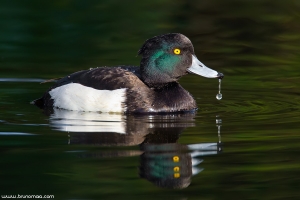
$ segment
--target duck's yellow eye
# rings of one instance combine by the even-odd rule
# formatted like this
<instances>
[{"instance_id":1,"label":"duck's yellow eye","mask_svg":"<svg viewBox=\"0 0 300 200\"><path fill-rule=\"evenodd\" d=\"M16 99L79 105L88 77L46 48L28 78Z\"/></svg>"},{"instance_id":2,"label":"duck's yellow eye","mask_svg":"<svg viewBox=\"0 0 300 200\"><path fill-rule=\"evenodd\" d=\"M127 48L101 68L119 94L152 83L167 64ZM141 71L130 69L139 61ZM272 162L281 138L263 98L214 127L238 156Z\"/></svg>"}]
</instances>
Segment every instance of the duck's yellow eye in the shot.
<instances>
[{"instance_id":1,"label":"duck's yellow eye","mask_svg":"<svg viewBox=\"0 0 300 200\"><path fill-rule=\"evenodd\" d=\"M180 49L176 48L175 50L174 48L174 54L178 54L176 55L180 54L181 50L180 52Z\"/></svg>"}]
</instances>

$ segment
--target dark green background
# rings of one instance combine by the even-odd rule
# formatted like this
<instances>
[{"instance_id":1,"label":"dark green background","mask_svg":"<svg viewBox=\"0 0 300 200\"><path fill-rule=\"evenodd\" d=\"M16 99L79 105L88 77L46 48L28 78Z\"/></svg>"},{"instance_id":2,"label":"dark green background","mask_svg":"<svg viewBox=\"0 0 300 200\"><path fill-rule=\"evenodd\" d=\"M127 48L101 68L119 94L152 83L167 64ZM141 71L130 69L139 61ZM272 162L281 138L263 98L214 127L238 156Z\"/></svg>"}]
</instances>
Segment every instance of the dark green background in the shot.
<instances>
[{"instance_id":1,"label":"dark green background","mask_svg":"<svg viewBox=\"0 0 300 200\"><path fill-rule=\"evenodd\" d=\"M155 186L138 175L139 156L111 157L86 157L81 154L65 152L82 150L95 153L138 150L139 146L123 147L104 147L92 145L68 145L68 133L55 130L49 124L49 116L43 114L41 110L28 103L39 96L52 84L41 84L28 82L0 81L0 172L0 194L54 194L57 199L212 199L300 199L299 184L299 148L300 106L299 102L300 26L300 1L243 0L181 1L177 0L127 1L114 0L110 1L76 1L66 0L44 1L2 0L0 5L0 80L4 78L34 78L47 79L64 76L78 70L101 66L126 65L139 65L140 57L136 57L138 50L145 40L156 35L172 32L179 32L190 38L193 43L197 57L207 66L225 74L222 84L223 99L219 102L215 98L218 88L218 81L191 75L181 78L180 83L196 98L199 108L194 118L194 126L186 129L180 136L178 143L187 144L218 141L215 117L222 119L221 135L224 146L221 154L204 157L204 162L199 165L205 170L193 177L190 187L182 190L166 190ZM19 132L36 134L27 136L7 136L7 132Z\"/></svg>"}]
</instances>

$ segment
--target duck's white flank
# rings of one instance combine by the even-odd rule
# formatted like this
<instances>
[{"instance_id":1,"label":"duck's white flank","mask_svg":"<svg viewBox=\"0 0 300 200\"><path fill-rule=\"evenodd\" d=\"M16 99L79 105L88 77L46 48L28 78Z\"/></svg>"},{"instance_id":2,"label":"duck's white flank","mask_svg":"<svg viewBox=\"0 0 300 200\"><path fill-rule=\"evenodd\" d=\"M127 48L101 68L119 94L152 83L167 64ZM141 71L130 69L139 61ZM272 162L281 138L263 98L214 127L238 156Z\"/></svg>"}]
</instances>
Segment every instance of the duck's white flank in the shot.
<instances>
[{"instance_id":1,"label":"duck's white flank","mask_svg":"<svg viewBox=\"0 0 300 200\"><path fill-rule=\"evenodd\" d=\"M69 83L71 84L64 85L53 89L49 93L54 101L53 107L61 108L69 110L84 111L119 112L125 112L126 110L124 103L126 99L126 88L113 90L99 90L89 87L87 87L77 83Z\"/></svg>"}]
</instances>

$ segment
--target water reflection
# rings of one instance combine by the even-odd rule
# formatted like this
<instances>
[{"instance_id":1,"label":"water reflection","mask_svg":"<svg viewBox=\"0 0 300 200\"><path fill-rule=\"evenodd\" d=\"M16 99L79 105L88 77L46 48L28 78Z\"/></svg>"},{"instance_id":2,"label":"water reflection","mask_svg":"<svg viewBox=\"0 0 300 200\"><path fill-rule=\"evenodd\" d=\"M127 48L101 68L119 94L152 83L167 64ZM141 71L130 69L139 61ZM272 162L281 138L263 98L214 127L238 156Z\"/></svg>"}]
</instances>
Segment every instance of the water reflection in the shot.
<instances>
[{"instance_id":1,"label":"water reflection","mask_svg":"<svg viewBox=\"0 0 300 200\"><path fill-rule=\"evenodd\" d=\"M158 186L165 188L180 189L188 187L191 182L191 177L201 172L204 169L197 166L204 160L199 158L201 156L216 154L221 151L221 143L203 143L186 145L177 143L179 138L180 132L172 131L159 130L152 134L146 135L144 142L139 146L144 153L140 157L140 176L148 180Z\"/></svg>"},{"instance_id":2,"label":"water reflection","mask_svg":"<svg viewBox=\"0 0 300 200\"><path fill-rule=\"evenodd\" d=\"M217 142L209 143L187 144L182 144L178 143L178 139L186 128L195 126L194 119L195 113L163 115L136 115L138 116L128 115L128 116L104 113L82 112L76 112L57 109L54 109L50 116L50 125L54 130L64 131L69 133L69 145L78 144L108 146L134 146L139 145L140 151L126 150L113 150L94 154L86 153L80 155L83 157L94 157L98 158L109 157L140 156L140 160L139 173L140 177L146 179L159 187L177 189L187 188L191 182L191 177L199 173L204 169L198 166L203 162L202 156L211 155L221 152L220 127L221 119L216 119L218 130L218 138L216 137Z\"/></svg>"},{"instance_id":3,"label":"water reflection","mask_svg":"<svg viewBox=\"0 0 300 200\"><path fill-rule=\"evenodd\" d=\"M85 144L107 146L132 146L141 144L145 139L146 135L154 133L159 130L163 131L165 134L169 133L180 133L187 127L191 127L195 126L194 119L195 113L164 115L126 115L103 113L70 111L58 109L54 109L49 112L50 118L50 127L56 130L68 132L70 133L70 144Z\"/></svg>"}]
</instances>

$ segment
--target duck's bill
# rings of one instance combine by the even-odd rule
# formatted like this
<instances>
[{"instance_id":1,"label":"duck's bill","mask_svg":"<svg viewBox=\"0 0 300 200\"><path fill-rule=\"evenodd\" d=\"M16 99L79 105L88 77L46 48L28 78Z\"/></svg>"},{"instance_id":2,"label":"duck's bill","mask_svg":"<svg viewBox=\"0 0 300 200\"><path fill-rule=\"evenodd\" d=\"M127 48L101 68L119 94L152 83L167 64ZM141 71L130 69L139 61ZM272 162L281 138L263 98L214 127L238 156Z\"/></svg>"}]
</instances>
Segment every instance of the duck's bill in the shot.
<instances>
[{"instance_id":1,"label":"duck's bill","mask_svg":"<svg viewBox=\"0 0 300 200\"><path fill-rule=\"evenodd\" d=\"M202 63L198 60L196 56L192 55L192 64L188 69L187 68L188 72L203 76L203 77L212 78L217 78L221 79L225 76L223 74L211 69L207 67Z\"/></svg>"}]
</instances>

